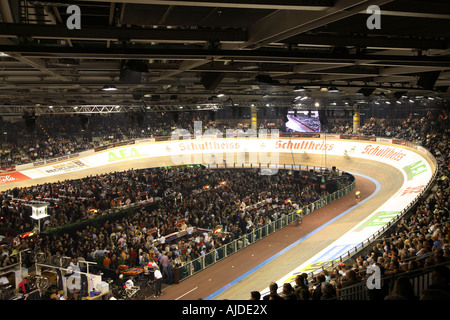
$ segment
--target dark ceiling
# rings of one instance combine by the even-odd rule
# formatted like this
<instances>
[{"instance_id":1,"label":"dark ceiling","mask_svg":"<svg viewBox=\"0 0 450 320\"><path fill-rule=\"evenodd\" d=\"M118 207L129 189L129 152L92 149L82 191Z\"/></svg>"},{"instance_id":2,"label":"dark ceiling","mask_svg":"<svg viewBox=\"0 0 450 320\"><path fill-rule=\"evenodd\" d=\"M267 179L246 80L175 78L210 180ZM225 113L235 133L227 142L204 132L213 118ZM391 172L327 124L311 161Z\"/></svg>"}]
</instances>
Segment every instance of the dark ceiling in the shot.
<instances>
[{"instance_id":1,"label":"dark ceiling","mask_svg":"<svg viewBox=\"0 0 450 320\"><path fill-rule=\"evenodd\" d=\"M322 106L341 104L367 103L374 100L400 100L433 99L436 103L450 98L450 0L383 0L373 1L351 0L240 0L227 1L199 0L46 1L0 0L0 114L16 114L32 109L38 112L57 112L108 112L142 108L155 111L182 107L196 109L220 108L234 105L245 106L252 104L263 106L309 108L319 101ZM72 16L65 11L70 4L80 7L80 29L69 30L66 23ZM369 29L366 22L372 15L366 10L371 4L380 7L381 29ZM105 85L115 86L115 91L102 91ZM338 92L330 92L329 88L337 88Z\"/></svg>"}]
</instances>

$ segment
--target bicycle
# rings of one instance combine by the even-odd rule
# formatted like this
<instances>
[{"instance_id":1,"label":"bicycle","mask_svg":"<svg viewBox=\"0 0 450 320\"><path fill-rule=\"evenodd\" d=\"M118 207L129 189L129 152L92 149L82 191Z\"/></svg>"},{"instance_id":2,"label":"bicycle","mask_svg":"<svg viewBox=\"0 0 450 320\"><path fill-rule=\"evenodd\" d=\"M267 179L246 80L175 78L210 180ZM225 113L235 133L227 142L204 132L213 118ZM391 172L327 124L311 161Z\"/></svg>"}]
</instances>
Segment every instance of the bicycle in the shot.
<instances>
[{"instance_id":1,"label":"bicycle","mask_svg":"<svg viewBox=\"0 0 450 320\"><path fill-rule=\"evenodd\" d=\"M50 258L50 264L59 267L66 268L69 266L71 259L70 257L58 255L55 255Z\"/></svg>"},{"instance_id":2,"label":"bicycle","mask_svg":"<svg viewBox=\"0 0 450 320\"><path fill-rule=\"evenodd\" d=\"M302 222L302 216L303 210L301 209L299 209L296 213L297 220L296 218L296 224L297 226L301 224Z\"/></svg>"},{"instance_id":3,"label":"bicycle","mask_svg":"<svg viewBox=\"0 0 450 320\"><path fill-rule=\"evenodd\" d=\"M360 196L361 192L360 191L356 191L355 196L355 201L357 205L360 201Z\"/></svg>"},{"instance_id":4,"label":"bicycle","mask_svg":"<svg viewBox=\"0 0 450 320\"><path fill-rule=\"evenodd\" d=\"M112 293L113 296L120 300L131 300L140 290L140 286L136 286L128 287L125 285L121 285L115 284L113 280L110 280L106 282L110 285Z\"/></svg>"},{"instance_id":5,"label":"bicycle","mask_svg":"<svg viewBox=\"0 0 450 320\"><path fill-rule=\"evenodd\" d=\"M0 300L12 300L16 295L13 288L12 289L12 285L7 285L9 286L2 286L0 289Z\"/></svg>"},{"instance_id":6,"label":"bicycle","mask_svg":"<svg viewBox=\"0 0 450 320\"><path fill-rule=\"evenodd\" d=\"M50 278L46 276L40 276L38 277L37 277L35 285L38 290L41 291L41 292L46 290L50 287L51 283Z\"/></svg>"},{"instance_id":7,"label":"bicycle","mask_svg":"<svg viewBox=\"0 0 450 320\"><path fill-rule=\"evenodd\" d=\"M122 290L120 292L120 297L124 300L130 300L136 295L139 290L140 292L140 287L138 286L134 286L128 287L124 285Z\"/></svg>"}]
</instances>

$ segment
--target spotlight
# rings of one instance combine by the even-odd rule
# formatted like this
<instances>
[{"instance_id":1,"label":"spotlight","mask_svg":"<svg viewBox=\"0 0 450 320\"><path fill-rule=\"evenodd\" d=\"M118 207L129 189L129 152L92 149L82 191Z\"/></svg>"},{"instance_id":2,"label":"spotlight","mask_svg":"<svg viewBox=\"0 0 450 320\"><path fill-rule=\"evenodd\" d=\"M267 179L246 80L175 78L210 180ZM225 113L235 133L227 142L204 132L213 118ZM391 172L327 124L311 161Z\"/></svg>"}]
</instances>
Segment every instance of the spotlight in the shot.
<instances>
[{"instance_id":1,"label":"spotlight","mask_svg":"<svg viewBox=\"0 0 450 320\"><path fill-rule=\"evenodd\" d=\"M105 91L114 91L118 90L115 86L111 85L105 85L102 90Z\"/></svg>"}]
</instances>

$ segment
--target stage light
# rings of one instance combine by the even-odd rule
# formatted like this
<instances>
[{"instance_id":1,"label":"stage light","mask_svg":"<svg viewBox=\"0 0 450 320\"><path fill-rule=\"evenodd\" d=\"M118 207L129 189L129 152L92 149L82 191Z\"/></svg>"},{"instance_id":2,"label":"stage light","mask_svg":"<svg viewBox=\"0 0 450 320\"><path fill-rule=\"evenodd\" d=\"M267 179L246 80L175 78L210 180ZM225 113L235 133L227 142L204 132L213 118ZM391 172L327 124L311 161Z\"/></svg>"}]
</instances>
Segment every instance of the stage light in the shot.
<instances>
[{"instance_id":1,"label":"stage light","mask_svg":"<svg viewBox=\"0 0 450 320\"><path fill-rule=\"evenodd\" d=\"M115 86L111 85L105 85L102 90L105 91L114 91L118 90Z\"/></svg>"}]
</instances>

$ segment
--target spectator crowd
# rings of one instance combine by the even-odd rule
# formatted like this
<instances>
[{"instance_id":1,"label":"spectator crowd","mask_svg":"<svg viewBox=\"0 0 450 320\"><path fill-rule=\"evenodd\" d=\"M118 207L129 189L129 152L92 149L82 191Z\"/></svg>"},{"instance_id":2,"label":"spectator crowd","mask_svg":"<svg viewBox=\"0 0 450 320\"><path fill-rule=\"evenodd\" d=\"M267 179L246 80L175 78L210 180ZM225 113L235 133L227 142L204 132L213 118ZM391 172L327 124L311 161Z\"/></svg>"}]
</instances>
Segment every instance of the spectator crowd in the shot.
<instances>
[{"instance_id":1,"label":"spectator crowd","mask_svg":"<svg viewBox=\"0 0 450 320\"><path fill-rule=\"evenodd\" d=\"M165 136L170 136L173 131L178 128L186 129L190 132L194 132L194 121L201 121L203 130L214 128L225 134L227 129L240 129L247 130L250 126L250 121L232 120L216 120L212 118L209 112L200 112L184 113L182 117L178 114L169 112L146 114L94 114L87 116L65 115L41 115L35 118L31 126L26 121L19 119L13 122L0 119L0 128L4 131L0 143L0 168L44 160L88 150L99 146L126 140L141 139ZM280 119L264 119L259 124L259 128L280 128L284 122Z\"/></svg>"},{"instance_id":2,"label":"spectator crowd","mask_svg":"<svg viewBox=\"0 0 450 320\"><path fill-rule=\"evenodd\" d=\"M449 218L450 178L448 112L441 110L437 113L430 113L416 122L409 118L404 121L382 122L373 118L360 128L359 134L383 136L414 141L428 149L434 156L438 164L438 171L433 188L427 197L419 200L411 214L405 217L386 235L374 244L367 252L360 254L351 262L342 263L329 270L325 270L317 274L312 279L305 273L296 276L295 283L285 283L280 287L274 282L269 285L270 293L261 299L280 300L324 300L342 297L343 289L366 282L372 274L370 266L378 265L382 278L392 278L381 290L370 291L369 298L375 300L450 300L450 270L448 266L450 259L450 223ZM414 292L412 284L408 277L419 269L432 270L432 282L423 292ZM333 125L331 131L335 133L350 133L351 124L342 123ZM260 297L260 292L252 292L251 297Z\"/></svg>"},{"instance_id":3,"label":"spectator crowd","mask_svg":"<svg viewBox=\"0 0 450 320\"><path fill-rule=\"evenodd\" d=\"M47 202L49 216L41 226L42 233L37 236L22 238L18 236L14 238L10 247L4 249L0 262L3 267L17 262L17 252L27 250L33 253L44 252L47 258L57 255L97 262L104 267L115 270L121 265L140 266L155 258L159 261L166 254L172 268L183 265L263 225L276 220L288 210L309 204L319 199L320 195L327 193L306 183L294 182L294 176L287 170L279 170L277 174L263 177L257 169L208 169L204 167L181 167L132 170L88 177L81 179L14 189L1 193L2 217L0 228L23 233L30 230L32 223L29 218L30 212L29 204L35 201ZM81 221L91 221L109 209L135 204L144 199L148 205L134 207L131 214L106 220L96 228L95 223L87 223L57 236L45 232L54 228L69 226ZM184 231L186 236L169 241L168 236ZM217 234L213 232L217 227L223 231ZM165 276L172 280L173 274Z\"/></svg>"},{"instance_id":4,"label":"spectator crowd","mask_svg":"<svg viewBox=\"0 0 450 320\"><path fill-rule=\"evenodd\" d=\"M135 209L133 214L118 220L108 219L99 228L85 223L73 233L66 232L60 236L51 236L45 233L32 237L15 237L9 246L2 246L0 265L7 266L17 262L17 252L29 249L33 252L40 249L49 256L62 255L99 262L103 267L114 269L123 264L134 266L144 265L149 261L164 262L165 278L173 282L173 268L192 260L264 224L274 220L287 208L306 205L318 199L321 194L310 186L292 183L293 177L282 169L275 176L263 177L255 169L222 169L212 170L194 167L178 167L131 170L88 177L81 179L14 189L1 193L2 215L0 228L20 233L31 230L32 224L29 218L29 204L36 200L48 202L50 216L41 227L44 231L95 218L104 212L125 205L131 205L143 200L152 200L151 205ZM384 275L399 275L448 261L450 236L448 219L449 179L448 115L442 110L439 114L432 113L416 122L409 118L403 121L381 121L371 118L356 134L384 136L413 141L422 145L433 153L439 165L437 180L430 196L420 200L411 216L402 220L391 235L384 238L367 253L358 257L352 265L344 264L316 275L315 279L308 279L304 274L297 277L295 284L284 284L280 294L276 283L270 283L271 293L266 299L304 300L309 299L333 299L341 289L365 280L367 276L367 267L376 262ZM72 140L70 136L71 128L66 123L42 118L38 125L54 133L49 134L40 132L19 148L12 142L2 143L2 165L9 165L91 148L95 145L87 140ZM91 117L90 123L105 142L148 136L165 135L178 126L192 131L192 121L155 118L150 131L118 122L112 118L108 120ZM164 237L184 230L188 236L173 245ZM334 123L329 132L347 133L350 124ZM207 121L204 128L214 127L222 130L234 125ZM201 237L192 242L188 240L194 228L199 228ZM448 270L437 269L437 278L448 280ZM221 226L225 232L220 236L200 230L211 231ZM256 210L256 204L263 200L265 204ZM59 131L66 132L68 136L53 134ZM437 289L450 293L447 287Z\"/></svg>"}]
</instances>

